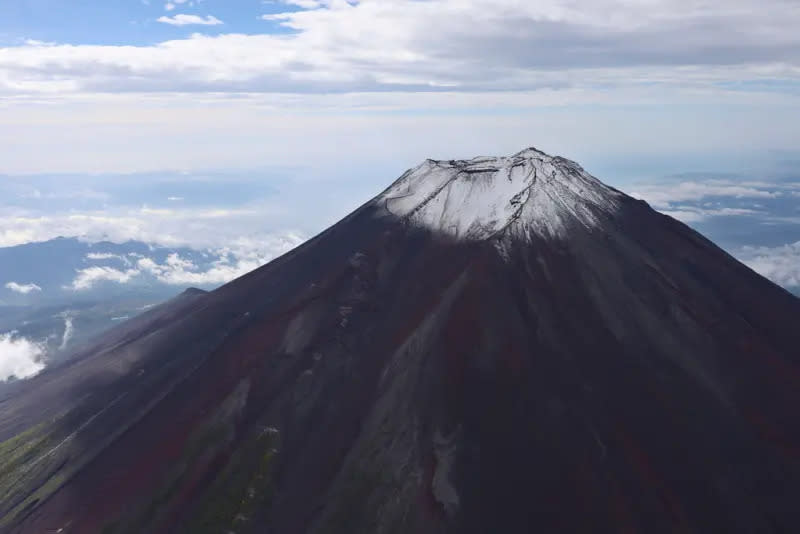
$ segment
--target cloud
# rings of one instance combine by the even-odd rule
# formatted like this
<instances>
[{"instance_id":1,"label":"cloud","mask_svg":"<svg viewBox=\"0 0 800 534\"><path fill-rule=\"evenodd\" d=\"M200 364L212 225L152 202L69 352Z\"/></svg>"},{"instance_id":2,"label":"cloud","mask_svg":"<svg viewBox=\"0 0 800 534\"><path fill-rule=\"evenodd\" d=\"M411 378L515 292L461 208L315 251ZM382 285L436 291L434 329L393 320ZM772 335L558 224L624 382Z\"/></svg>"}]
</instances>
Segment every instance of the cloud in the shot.
<instances>
[{"instance_id":1,"label":"cloud","mask_svg":"<svg viewBox=\"0 0 800 534\"><path fill-rule=\"evenodd\" d=\"M676 182L674 178L646 184L638 184L631 187L631 196L645 200L661 212L688 223L698 223L717 217L745 217L756 218L763 223L791 222L792 217L785 212L794 204L791 199L800 187L800 183L765 179L757 180L740 178L710 178Z\"/></svg>"},{"instance_id":2,"label":"cloud","mask_svg":"<svg viewBox=\"0 0 800 534\"><path fill-rule=\"evenodd\" d=\"M735 252L736 257L757 272L778 284L788 288L795 288L800 287L800 242L774 247L757 247L745 246Z\"/></svg>"},{"instance_id":3,"label":"cloud","mask_svg":"<svg viewBox=\"0 0 800 534\"><path fill-rule=\"evenodd\" d=\"M197 25L212 26L224 24L222 21L215 17L210 15L204 17L196 15L178 14L172 17L162 16L157 19L158 22L175 26Z\"/></svg>"},{"instance_id":4,"label":"cloud","mask_svg":"<svg viewBox=\"0 0 800 534\"><path fill-rule=\"evenodd\" d=\"M752 185L733 180L710 179L701 181L685 181L678 183L666 182L655 184L642 184L635 186L635 190L631 192L631 196L645 200L655 207L668 207L677 202L690 201L701 201L710 197L757 198L778 198L783 192L775 190L778 186L773 183L768 183Z\"/></svg>"},{"instance_id":5,"label":"cloud","mask_svg":"<svg viewBox=\"0 0 800 534\"><path fill-rule=\"evenodd\" d=\"M122 262L126 264L130 264L130 260L125 256L120 255L111 253L88 253L86 256L86 260L95 261L113 260L117 260Z\"/></svg>"},{"instance_id":6,"label":"cloud","mask_svg":"<svg viewBox=\"0 0 800 534\"><path fill-rule=\"evenodd\" d=\"M4 285L6 288L14 292L26 295L32 292L38 292L43 291L41 287L37 285L32 283L28 284L20 284L16 282L10 282Z\"/></svg>"},{"instance_id":7,"label":"cloud","mask_svg":"<svg viewBox=\"0 0 800 534\"><path fill-rule=\"evenodd\" d=\"M59 350L63 351L67 348L69 343L74 336L74 322L72 317L69 312L65 312L60 315L64 320L65 324L61 342L59 348Z\"/></svg>"},{"instance_id":8,"label":"cloud","mask_svg":"<svg viewBox=\"0 0 800 534\"><path fill-rule=\"evenodd\" d=\"M177 254L171 254L164 263L159 264L149 258L140 259L137 265L140 270L151 274L160 282L171 285L183 285L212 286L226 283L256 269L301 244L305 240L297 234L288 234L281 236L272 236L263 240L239 239L230 246L219 250L211 251L211 255L217 258L208 268L202 269L190 261Z\"/></svg>"},{"instance_id":9,"label":"cloud","mask_svg":"<svg viewBox=\"0 0 800 534\"><path fill-rule=\"evenodd\" d=\"M15 332L0 334L0 381L6 381L12 378L22 379L31 377L40 372L46 366L43 360L45 349L43 345L18 336Z\"/></svg>"},{"instance_id":10,"label":"cloud","mask_svg":"<svg viewBox=\"0 0 800 534\"><path fill-rule=\"evenodd\" d=\"M765 215L764 213L753 209L724 207L714 209L681 205L658 210L663 213L686 223L692 223L701 222L712 217L735 217Z\"/></svg>"},{"instance_id":11,"label":"cloud","mask_svg":"<svg viewBox=\"0 0 800 534\"><path fill-rule=\"evenodd\" d=\"M796 91L800 77L800 12L787 0L733 0L713 6L704 0L549 0L541 3L515 0L385 0L381 1L301 0L288 3L294 10L264 15L265 34L198 35L148 46L114 46L30 43L0 49L0 92L15 94L86 92L169 91L240 91L301 92L413 90L438 91L447 88L466 91L637 85L704 88L715 87L739 91ZM158 19L165 24L222 24L215 16L182 15ZM288 31L274 33L276 24Z\"/></svg>"},{"instance_id":12,"label":"cloud","mask_svg":"<svg viewBox=\"0 0 800 534\"><path fill-rule=\"evenodd\" d=\"M175 9L177 5L186 4L189 6L193 6L194 2L190 0L170 0L164 6L165 11L171 11Z\"/></svg>"},{"instance_id":13,"label":"cloud","mask_svg":"<svg viewBox=\"0 0 800 534\"><path fill-rule=\"evenodd\" d=\"M324 6L326 4L321 0L282 0L282 4L299 7L303 9L316 9Z\"/></svg>"},{"instance_id":14,"label":"cloud","mask_svg":"<svg viewBox=\"0 0 800 534\"><path fill-rule=\"evenodd\" d=\"M68 288L77 291L87 290L92 288L95 284L103 282L112 282L122 284L127 283L140 274L140 270L130 269L124 271L106 266L94 266L84 269L78 270L76 277Z\"/></svg>"},{"instance_id":15,"label":"cloud","mask_svg":"<svg viewBox=\"0 0 800 534\"><path fill-rule=\"evenodd\" d=\"M12 246L31 242L44 241L61 236L80 237L87 241L96 242L105 240L120 243L131 240L171 247L184 245L195 248L220 247L237 235L248 234L262 221L271 217L267 208L260 211L250 208L188 208L176 209L108 207L93 211L46 212L22 210L0 205L0 247ZM93 253L86 257L91 260L112 259L105 255ZM283 212L279 211L274 214L279 217Z\"/></svg>"},{"instance_id":16,"label":"cloud","mask_svg":"<svg viewBox=\"0 0 800 534\"><path fill-rule=\"evenodd\" d=\"M88 253L85 258L85 262L105 262L113 260L119 262L129 268L133 266L133 262L136 255L135 253L130 253L127 255L123 255L108 253Z\"/></svg>"},{"instance_id":17,"label":"cloud","mask_svg":"<svg viewBox=\"0 0 800 534\"><path fill-rule=\"evenodd\" d=\"M133 268L125 270L104 266L94 266L77 271L77 276L69 287L76 291L91 289L96 284L102 282L111 282L119 284L126 284L148 276L162 284L181 286L217 286L228 282L252 271L301 244L305 239L298 234L287 233L263 236L259 238L239 238L234 240L226 247L207 251L208 263L200 266L177 253L172 253L161 263L150 257L138 257Z\"/></svg>"}]
</instances>

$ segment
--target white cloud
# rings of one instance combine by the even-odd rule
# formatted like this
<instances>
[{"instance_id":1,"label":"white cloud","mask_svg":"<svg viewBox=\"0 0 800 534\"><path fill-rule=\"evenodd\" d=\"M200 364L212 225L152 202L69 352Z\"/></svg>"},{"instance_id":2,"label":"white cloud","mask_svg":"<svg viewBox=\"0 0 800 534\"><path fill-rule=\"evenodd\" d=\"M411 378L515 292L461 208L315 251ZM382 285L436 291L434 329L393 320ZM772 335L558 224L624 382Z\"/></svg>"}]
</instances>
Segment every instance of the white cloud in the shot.
<instances>
[{"instance_id":1,"label":"white cloud","mask_svg":"<svg viewBox=\"0 0 800 534\"><path fill-rule=\"evenodd\" d=\"M215 17L210 15L204 17L196 15L182 14L178 14L172 17L162 16L157 19L157 21L162 23L176 26L197 25L212 26L224 24L222 21Z\"/></svg>"},{"instance_id":2,"label":"white cloud","mask_svg":"<svg viewBox=\"0 0 800 534\"><path fill-rule=\"evenodd\" d=\"M65 312L60 315L64 320L64 331L62 335L62 339L58 350L65 350L68 346L71 340L74 336L74 323L72 315L69 312Z\"/></svg>"},{"instance_id":3,"label":"white cloud","mask_svg":"<svg viewBox=\"0 0 800 534\"><path fill-rule=\"evenodd\" d=\"M303 9L316 9L324 6L324 2L320 0L282 0L282 4L299 7Z\"/></svg>"},{"instance_id":4,"label":"white cloud","mask_svg":"<svg viewBox=\"0 0 800 534\"><path fill-rule=\"evenodd\" d=\"M128 256L109 253L90 253L86 255L85 261L90 262L104 261L115 260L122 263L127 267L132 267L132 261L130 257L134 254L130 252Z\"/></svg>"},{"instance_id":5,"label":"white cloud","mask_svg":"<svg viewBox=\"0 0 800 534\"><path fill-rule=\"evenodd\" d=\"M776 247L744 247L735 253L738 258L758 273L787 288L800 287L800 242Z\"/></svg>"},{"instance_id":6,"label":"white cloud","mask_svg":"<svg viewBox=\"0 0 800 534\"><path fill-rule=\"evenodd\" d=\"M28 284L20 284L16 282L10 282L4 285L6 288L14 292L26 295L32 292L39 292L43 289L37 285L32 283Z\"/></svg>"},{"instance_id":7,"label":"white cloud","mask_svg":"<svg viewBox=\"0 0 800 534\"><path fill-rule=\"evenodd\" d=\"M18 94L104 91L183 91L188 90L294 92L401 90L441 90L442 86L465 90L530 90L544 87L559 88L597 85L628 86L632 85L712 88L721 81L739 84L743 90L753 90L741 81L763 80L796 83L800 78L800 12L787 0L732 0L712 7L706 0L548 0L540 3L515 0L443 0L323 1L295 0L289 4L310 9L265 15L265 20L283 25L292 32L280 34L197 36L146 46L109 46L30 43L20 46L0 48L0 92ZM180 15L158 19L167 24L221 24L214 16Z\"/></svg>"},{"instance_id":8,"label":"white cloud","mask_svg":"<svg viewBox=\"0 0 800 534\"><path fill-rule=\"evenodd\" d=\"M87 290L92 288L95 284L103 282L113 282L121 284L127 283L135 277L140 274L140 270L130 269L124 271L105 266L95 266L77 271L77 276L73 281L69 288L76 291Z\"/></svg>"},{"instance_id":9,"label":"white cloud","mask_svg":"<svg viewBox=\"0 0 800 534\"><path fill-rule=\"evenodd\" d=\"M86 255L86 259L91 260L99 260L97 261L103 260L116 259L122 261L128 261L125 257L120 255L109 253L90 253Z\"/></svg>"},{"instance_id":10,"label":"white cloud","mask_svg":"<svg viewBox=\"0 0 800 534\"><path fill-rule=\"evenodd\" d=\"M52 212L45 215L37 211L30 212L0 205L0 247L12 246L30 242L44 241L61 236L76 236L92 243L105 240L120 243L131 240L166 246L188 246L196 248L220 247L234 235L253 232L250 227L269 216L267 209L260 211L247 208L170 209L140 208L108 208L96 211L76 212ZM94 261L111 258L107 255L91 252L86 258ZM118 258L124 262L127 258Z\"/></svg>"},{"instance_id":11,"label":"white cloud","mask_svg":"<svg viewBox=\"0 0 800 534\"><path fill-rule=\"evenodd\" d=\"M667 182L656 184L637 185L635 191L630 192L631 196L645 200L653 206L661 208L671 207L672 203L690 201L701 201L706 198L713 197L754 198L776 198L782 195L782 191L776 191L776 184L764 184L764 188L750 186L730 180L712 180L699 181L686 181L678 183Z\"/></svg>"},{"instance_id":12,"label":"white cloud","mask_svg":"<svg viewBox=\"0 0 800 534\"><path fill-rule=\"evenodd\" d=\"M20 379L29 378L40 372L46 366L43 360L45 349L43 345L18 336L14 332L4 334L0 334L0 381L6 381L13 377Z\"/></svg>"},{"instance_id":13,"label":"white cloud","mask_svg":"<svg viewBox=\"0 0 800 534\"><path fill-rule=\"evenodd\" d=\"M700 222L712 217L734 217L764 215L761 211L745 208L732 208L728 207L714 208L704 208L682 205L659 209L660 212L687 223L691 223Z\"/></svg>"},{"instance_id":14,"label":"white cloud","mask_svg":"<svg viewBox=\"0 0 800 534\"><path fill-rule=\"evenodd\" d=\"M166 3L164 7L165 11L171 11L175 9L179 5L186 4L189 6L193 6L194 2L190 0L171 0Z\"/></svg>"},{"instance_id":15,"label":"white cloud","mask_svg":"<svg viewBox=\"0 0 800 534\"><path fill-rule=\"evenodd\" d=\"M687 223L701 222L713 217L727 217L758 216L765 220L791 222L782 217L771 212L769 207L753 201L759 199L763 202L770 200L791 197L798 187L797 183L776 181L709 178L702 180L676 182L669 180L658 183L638 184L630 187L631 196L645 200L661 212ZM743 199L747 199L748 203L742 203Z\"/></svg>"},{"instance_id":16,"label":"white cloud","mask_svg":"<svg viewBox=\"0 0 800 534\"><path fill-rule=\"evenodd\" d=\"M77 271L76 277L69 287L77 291L91 289L96 283L105 282L125 284L145 276L150 276L161 283L172 285L214 286L226 283L256 269L301 244L305 239L296 233L268 235L257 238L237 238L225 247L208 251L208 255L216 259L210 265L202 268L176 253L170 254L164 262L160 263L150 257L138 257L134 267L126 270L122 270L104 266L95 266Z\"/></svg>"},{"instance_id":17,"label":"white cloud","mask_svg":"<svg viewBox=\"0 0 800 534\"><path fill-rule=\"evenodd\" d=\"M149 273L162 283L173 285L185 285L208 286L223 284L254 270L301 244L305 240L297 234L288 234L281 236L274 236L264 239L239 239L226 248L211 251L212 255L218 258L211 267L203 270L191 262L172 253L163 264L158 264L150 258L139 259L137 266L141 271Z\"/></svg>"}]
</instances>

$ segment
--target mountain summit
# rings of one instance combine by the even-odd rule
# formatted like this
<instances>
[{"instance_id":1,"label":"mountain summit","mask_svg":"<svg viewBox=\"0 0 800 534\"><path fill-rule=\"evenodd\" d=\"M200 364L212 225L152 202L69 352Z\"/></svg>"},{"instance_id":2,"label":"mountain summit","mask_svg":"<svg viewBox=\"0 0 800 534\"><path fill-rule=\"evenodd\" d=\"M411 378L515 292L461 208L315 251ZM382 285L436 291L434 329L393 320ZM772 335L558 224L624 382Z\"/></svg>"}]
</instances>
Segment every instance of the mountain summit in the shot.
<instances>
[{"instance_id":1,"label":"mountain summit","mask_svg":"<svg viewBox=\"0 0 800 534\"><path fill-rule=\"evenodd\" d=\"M477 158L465 161L428 161L406 173L379 198L390 213L406 218L423 227L448 234L456 238L469 240L486 239L504 232L521 236L532 233L544 237L566 237L571 226L598 227L618 209L622 195L585 172L578 164L562 158L549 156L531 147L511 157L495 158Z\"/></svg>"},{"instance_id":2,"label":"mountain summit","mask_svg":"<svg viewBox=\"0 0 800 534\"><path fill-rule=\"evenodd\" d=\"M599 182L575 163L530 149L510 157L424 162L348 217L292 252L209 294L186 295L125 324L63 366L51 368L0 400L0 531L18 533L416 533L425 534L565 532L634 533L795 532L800 524L800 300L742 265L690 228Z\"/></svg>"}]
</instances>

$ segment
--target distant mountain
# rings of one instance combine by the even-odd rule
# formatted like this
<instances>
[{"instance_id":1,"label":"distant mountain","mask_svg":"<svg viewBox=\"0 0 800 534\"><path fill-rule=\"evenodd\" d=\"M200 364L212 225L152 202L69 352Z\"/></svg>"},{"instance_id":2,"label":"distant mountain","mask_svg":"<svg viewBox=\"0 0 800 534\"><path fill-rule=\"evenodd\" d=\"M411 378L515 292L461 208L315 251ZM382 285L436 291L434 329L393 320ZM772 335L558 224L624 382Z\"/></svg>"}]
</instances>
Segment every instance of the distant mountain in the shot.
<instances>
[{"instance_id":1,"label":"distant mountain","mask_svg":"<svg viewBox=\"0 0 800 534\"><path fill-rule=\"evenodd\" d=\"M25 377L46 365L51 365L70 357L73 351L104 331L195 285L208 288L215 287L230 278L228 271L236 269L235 260L222 252L200 251L188 248L164 248L133 241L119 244L108 242L91 243L72 238L59 238L47 242L33 243L0 249L0 389L5 379Z\"/></svg>"},{"instance_id":2,"label":"distant mountain","mask_svg":"<svg viewBox=\"0 0 800 534\"><path fill-rule=\"evenodd\" d=\"M610 533L789 533L800 527L800 300L739 262L689 227L598 181L574 162L530 149L509 157L424 162L354 213L298 249L208 294L188 293L110 332L66 365L54 366L29 381L15 383L0 400L0 531L12 533L384 533L447 534Z\"/></svg>"},{"instance_id":3,"label":"distant mountain","mask_svg":"<svg viewBox=\"0 0 800 534\"><path fill-rule=\"evenodd\" d=\"M80 301L70 304L62 304L50 306L40 306L0 308L0 335L8 335L13 332L13 339L24 339L36 344L40 348L39 357L46 362L51 362L68 356L70 352L98 334L114 326L151 308L165 299L156 296L140 297L130 294L97 301ZM3 366L4 353L0 342L0 370ZM0 372L0 381L4 378Z\"/></svg>"},{"instance_id":4,"label":"distant mountain","mask_svg":"<svg viewBox=\"0 0 800 534\"><path fill-rule=\"evenodd\" d=\"M158 301L169 297L190 286L214 287L220 284L219 279L205 283L201 280L183 281L175 277L175 273L204 272L221 260L220 256L187 248L165 248L134 241L119 244L108 242L89 243L73 238L59 238L47 242L33 243L0 249L0 303L6 306L52 305L61 303L90 302L134 293L141 297L147 296Z\"/></svg>"}]
</instances>

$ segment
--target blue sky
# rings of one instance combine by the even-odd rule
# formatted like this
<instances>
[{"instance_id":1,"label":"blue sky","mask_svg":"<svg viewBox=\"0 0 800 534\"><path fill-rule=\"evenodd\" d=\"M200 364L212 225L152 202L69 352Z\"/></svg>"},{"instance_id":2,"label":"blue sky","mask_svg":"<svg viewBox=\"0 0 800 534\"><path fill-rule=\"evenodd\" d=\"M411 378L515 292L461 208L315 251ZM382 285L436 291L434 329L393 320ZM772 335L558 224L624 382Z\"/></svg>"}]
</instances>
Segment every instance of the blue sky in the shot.
<instances>
[{"instance_id":1,"label":"blue sky","mask_svg":"<svg viewBox=\"0 0 800 534\"><path fill-rule=\"evenodd\" d=\"M178 14L194 15L202 18L213 17L219 20L220 24L203 26L203 34L216 35L234 32L252 34L267 32L286 32L277 23L263 20L261 16L300 8L256 0L192 0L181 3L151 0L12 0L0 3L0 43L7 45L19 44L27 40L50 42L111 45L149 45L168 40L186 38L199 29L197 25L176 26L157 21L162 17L173 17Z\"/></svg>"},{"instance_id":2,"label":"blue sky","mask_svg":"<svg viewBox=\"0 0 800 534\"><path fill-rule=\"evenodd\" d=\"M406 169L429 157L444 159L514 153L530 145L576 160L607 183L641 194L660 208L694 225L786 283L800 275L797 190L791 189L800 168L800 5L794 0L542 0L523 2L516 0L186 0L4 0L0 12L0 246L66 235L129 237L200 247L220 246L245 234L250 243L271 242L275 235L311 235L385 187ZM731 185L758 182L771 196L746 188L744 195Z\"/></svg>"}]
</instances>

